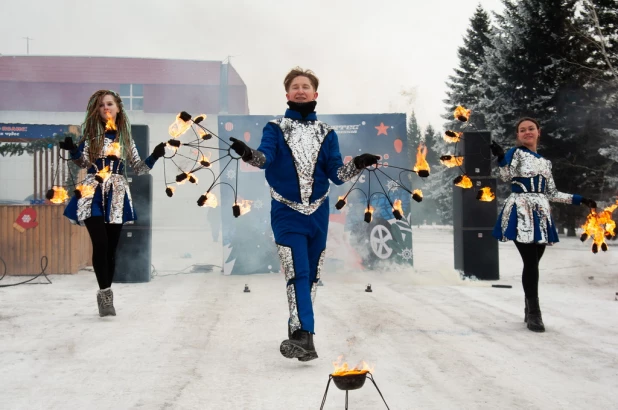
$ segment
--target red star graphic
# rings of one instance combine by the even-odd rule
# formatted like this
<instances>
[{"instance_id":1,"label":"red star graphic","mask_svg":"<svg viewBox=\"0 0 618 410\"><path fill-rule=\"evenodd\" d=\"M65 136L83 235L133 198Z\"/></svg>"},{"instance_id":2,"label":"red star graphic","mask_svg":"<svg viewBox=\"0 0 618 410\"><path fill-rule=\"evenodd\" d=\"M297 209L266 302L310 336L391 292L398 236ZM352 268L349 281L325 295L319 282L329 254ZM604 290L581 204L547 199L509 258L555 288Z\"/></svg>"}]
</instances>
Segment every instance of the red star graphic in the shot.
<instances>
[{"instance_id":1,"label":"red star graphic","mask_svg":"<svg viewBox=\"0 0 618 410\"><path fill-rule=\"evenodd\" d=\"M383 124L383 122L381 122L380 125L375 127L378 131L377 136L378 134L378 136L382 134L387 135L387 131L389 127L388 126Z\"/></svg>"}]
</instances>

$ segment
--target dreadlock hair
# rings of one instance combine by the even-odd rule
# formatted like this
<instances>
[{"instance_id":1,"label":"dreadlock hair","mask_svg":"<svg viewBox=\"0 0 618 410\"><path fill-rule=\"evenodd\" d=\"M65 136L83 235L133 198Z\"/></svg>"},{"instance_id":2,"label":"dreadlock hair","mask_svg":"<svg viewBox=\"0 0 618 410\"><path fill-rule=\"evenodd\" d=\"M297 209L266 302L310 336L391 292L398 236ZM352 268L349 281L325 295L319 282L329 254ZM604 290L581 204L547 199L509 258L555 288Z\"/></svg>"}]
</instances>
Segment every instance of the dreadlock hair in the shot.
<instances>
[{"instance_id":1,"label":"dreadlock hair","mask_svg":"<svg viewBox=\"0 0 618 410\"><path fill-rule=\"evenodd\" d=\"M120 97L115 91L109 90L98 90L90 98L88 102L86 116L82 128L82 137L79 142L89 141L88 153L91 162L93 162L102 155L101 151L104 143L106 119L102 118L99 112L99 108L105 95L111 95L114 99L119 109L116 119L117 135L116 140L120 143L121 159L126 160L126 151L131 149L131 129L129 120Z\"/></svg>"}]
</instances>

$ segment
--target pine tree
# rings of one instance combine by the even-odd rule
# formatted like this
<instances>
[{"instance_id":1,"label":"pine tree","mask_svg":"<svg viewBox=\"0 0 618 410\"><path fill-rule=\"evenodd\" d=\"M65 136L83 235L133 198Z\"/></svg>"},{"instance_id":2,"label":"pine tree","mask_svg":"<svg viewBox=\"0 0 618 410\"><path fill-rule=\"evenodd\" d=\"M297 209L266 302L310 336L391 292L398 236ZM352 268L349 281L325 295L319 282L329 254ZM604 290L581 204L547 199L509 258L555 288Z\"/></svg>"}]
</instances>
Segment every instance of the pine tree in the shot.
<instances>
[{"instance_id":1,"label":"pine tree","mask_svg":"<svg viewBox=\"0 0 618 410\"><path fill-rule=\"evenodd\" d=\"M492 48L486 50L485 62L478 72L478 91L483 93L479 106L495 138L506 147L513 145L515 133L514 125L517 119L524 116L530 116L539 120L542 126L539 153L552 161L554 178L559 190L596 198L605 195L608 188L606 184L608 172L614 172L609 159L600 156L597 143L603 140L604 134L598 117L599 97L598 90L590 86L590 70L586 68L586 58L581 39L574 35L573 28L576 22L575 5L578 0L523 0L517 1L503 0L505 7L504 15L497 16L497 26L492 35ZM556 219L570 229L571 235L585 214L575 207L556 206Z\"/></svg>"},{"instance_id":2,"label":"pine tree","mask_svg":"<svg viewBox=\"0 0 618 410\"><path fill-rule=\"evenodd\" d=\"M453 210L452 199L453 179L457 176L457 172L442 165L439 161L440 156L450 153L455 154L454 150L454 146L449 146L445 141L441 132L436 131L430 124L426 130L424 135L428 145L429 150L435 158L434 165L430 163L431 169L431 175L423 185L422 188L424 195L425 213L429 216L435 216L436 223L444 225L448 225L452 224L452 214Z\"/></svg>"},{"instance_id":3,"label":"pine tree","mask_svg":"<svg viewBox=\"0 0 618 410\"><path fill-rule=\"evenodd\" d=\"M444 101L447 112L443 117L449 121L445 124L446 129L459 130L462 123L454 119L453 112L459 104L474 111L469 123L479 129L486 129L483 113L476 111L481 94L478 85L477 72L484 62L485 48L491 47L490 32L490 18L483 8L479 5L470 21L470 26L467 30L463 46L458 49L459 67L455 69L455 75L449 76L447 97Z\"/></svg>"}]
</instances>

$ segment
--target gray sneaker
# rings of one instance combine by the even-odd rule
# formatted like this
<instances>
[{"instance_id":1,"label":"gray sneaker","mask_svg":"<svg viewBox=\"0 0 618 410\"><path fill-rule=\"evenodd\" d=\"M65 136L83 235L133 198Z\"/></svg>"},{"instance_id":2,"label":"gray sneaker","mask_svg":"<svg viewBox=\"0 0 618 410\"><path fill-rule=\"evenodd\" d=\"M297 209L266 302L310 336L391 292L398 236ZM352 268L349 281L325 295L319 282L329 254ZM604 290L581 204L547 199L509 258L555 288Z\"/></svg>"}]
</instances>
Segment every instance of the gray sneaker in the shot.
<instances>
[{"instance_id":1,"label":"gray sneaker","mask_svg":"<svg viewBox=\"0 0 618 410\"><path fill-rule=\"evenodd\" d=\"M97 300L99 311L100 318L109 315L116 316L115 309L113 305L113 293L111 289L112 288L108 288L103 290L99 290L97 294Z\"/></svg>"}]
</instances>

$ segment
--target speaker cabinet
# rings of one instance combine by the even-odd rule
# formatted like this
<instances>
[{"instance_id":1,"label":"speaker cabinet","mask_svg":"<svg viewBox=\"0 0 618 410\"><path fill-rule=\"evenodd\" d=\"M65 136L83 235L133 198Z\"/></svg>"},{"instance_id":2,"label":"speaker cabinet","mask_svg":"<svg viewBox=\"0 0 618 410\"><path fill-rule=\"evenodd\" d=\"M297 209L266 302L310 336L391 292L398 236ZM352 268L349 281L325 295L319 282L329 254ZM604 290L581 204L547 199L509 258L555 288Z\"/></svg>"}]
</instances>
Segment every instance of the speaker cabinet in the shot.
<instances>
[{"instance_id":1,"label":"speaker cabinet","mask_svg":"<svg viewBox=\"0 0 618 410\"><path fill-rule=\"evenodd\" d=\"M125 225L122 230L116 254L116 267L113 282L120 283L136 283L149 282L151 275L151 257L152 231L150 227L145 227Z\"/></svg>"},{"instance_id":2,"label":"speaker cabinet","mask_svg":"<svg viewBox=\"0 0 618 410\"><path fill-rule=\"evenodd\" d=\"M462 271L465 276L473 276L482 280L499 280L499 264L498 241L492 235L492 231L497 219L498 209L496 199L490 202L479 201L476 196L482 187L490 187L492 192L496 193L497 183L496 178L480 177L471 177L473 187L467 190L453 185L453 217L454 239L454 263L455 269Z\"/></svg>"},{"instance_id":3,"label":"speaker cabinet","mask_svg":"<svg viewBox=\"0 0 618 410\"><path fill-rule=\"evenodd\" d=\"M491 136L490 132L464 132L463 137L459 143L460 144L459 151L464 157L463 168L465 172L469 177L478 176L482 176L487 177L491 176L491 161L492 157L490 149L491 140Z\"/></svg>"}]
</instances>

